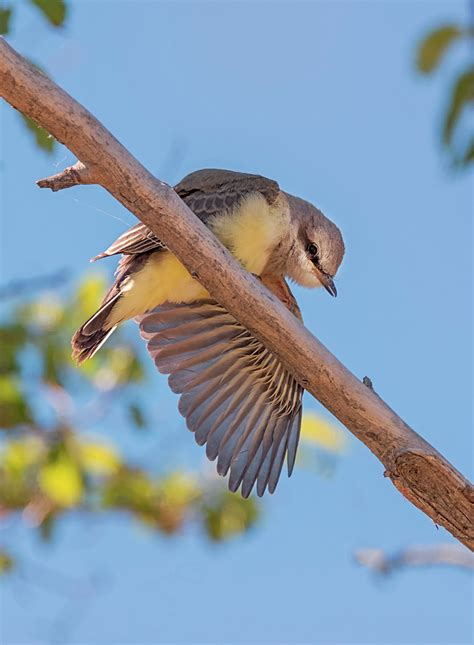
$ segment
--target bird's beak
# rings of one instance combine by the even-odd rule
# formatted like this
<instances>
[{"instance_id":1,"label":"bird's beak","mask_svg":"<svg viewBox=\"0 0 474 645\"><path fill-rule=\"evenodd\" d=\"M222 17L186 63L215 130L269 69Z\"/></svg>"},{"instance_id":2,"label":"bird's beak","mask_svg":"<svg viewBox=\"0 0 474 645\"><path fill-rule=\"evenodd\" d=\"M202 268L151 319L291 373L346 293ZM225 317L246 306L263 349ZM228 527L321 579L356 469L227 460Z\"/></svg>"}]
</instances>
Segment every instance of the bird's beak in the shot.
<instances>
[{"instance_id":1,"label":"bird's beak","mask_svg":"<svg viewBox=\"0 0 474 645\"><path fill-rule=\"evenodd\" d=\"M331 296L336 297L337 295L337 290L333 280L330 276L324 275L321 280L322 284L326 290Z\"/></svg>"},{"instance_id":2,"label":"bird's beak","mask_svg":"<svg viewBox=\"0 0 474 645\"><path fill-rule=\"evenodd\" d=\"M320 283L331 296L336 297L337 295L337 290L332 277L321 269L321 268L315 265L314 269L316 276Z\"/></svg>"}]
</instances>

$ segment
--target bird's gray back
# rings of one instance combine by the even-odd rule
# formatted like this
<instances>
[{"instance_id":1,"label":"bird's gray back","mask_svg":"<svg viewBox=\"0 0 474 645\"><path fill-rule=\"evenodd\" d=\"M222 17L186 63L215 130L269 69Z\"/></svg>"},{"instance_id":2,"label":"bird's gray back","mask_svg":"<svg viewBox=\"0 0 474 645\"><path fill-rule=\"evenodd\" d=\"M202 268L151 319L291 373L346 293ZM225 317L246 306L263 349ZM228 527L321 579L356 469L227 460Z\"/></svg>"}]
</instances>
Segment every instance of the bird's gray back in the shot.
<instances>
[{"instance_id":1,"label":"bird's gray back","mask_svg":"<svg viewBox=\"0 0 474 645\"><path fill-rule=\"evenodd\" d=\"M208 219L217 215L232 212L246 196L253 193L260 193L270 206L276 201L280 193L278 183L263 176L218 169L202 169L185 176L173 189L200 220L206 223ZM152 231L141 222L126 231L103 253L97 256L94 260L117 254L132 255L167 249L166 247Z\"/></svg>"}]
</instances>

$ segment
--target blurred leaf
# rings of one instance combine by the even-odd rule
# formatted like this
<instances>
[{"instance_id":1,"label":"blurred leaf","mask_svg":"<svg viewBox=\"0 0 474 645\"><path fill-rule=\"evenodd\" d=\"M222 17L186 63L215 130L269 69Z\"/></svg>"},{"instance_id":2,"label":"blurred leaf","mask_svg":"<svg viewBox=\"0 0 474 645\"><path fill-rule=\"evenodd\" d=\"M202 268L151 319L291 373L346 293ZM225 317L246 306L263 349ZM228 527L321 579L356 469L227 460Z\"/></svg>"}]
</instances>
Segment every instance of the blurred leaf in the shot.
<instances>
[{"instance_id":1,"label":"blurred leaf","mask_svg":"<svg viewBox=\"0 0 474 645\"><path fill-rule=\"evenodd\" d=\"M129 414L131 419L133 423L136 428L141 429L145 428L147 424L142 408L136 403L129 404Z\"/></svg>"},{"instance_id":2,"label":"blurred leaf","mask_svg":"<svg viewBox=\"0 0 474 645\"><path fill-rule=\"evenodd\" d=\"M67 10L66 3L62 0L30 0L42 12L44 16L54 27L62 26L66 18Z\"/></svg>"},{"instance_id":3,"label":"blurred leaf","mask_svg":"<svg viewBox=\"0 0 474 645\"><path fill-rule=\"evenodd\" d=\"M182 471L158 478L123 461L114 446L93 438L82 437L70 426L82 404L94 403L92 419L102 423L104 414L120 412L131 416L136 426L145 424L145 410L130 386L144 378L144 369L137 345L125 344L121 330L116 333L120 345L105 346L96 358L78 371L70 360L70 339L73 330L95 311L103 296L106 287L102 277L94 276L83 281L73 295L64 300L48 293L11 310L10 318L0 327L0 410L6 424L15 429L14 440L9 433L0 446L0 514L16 514L48 540L64 510L75 511L85 508L105 512L117 509L128 512L144 525L163 534L174 535L192 520L202 521L211 539L223 539L247 530L256 520L258 509L255 501L246 501L229 493L207 487L203 493L201 479ZM99 391L115 386L121 389L113 395ZM51 420L51 410L55 410L58 418Z\"/></svg>"},{"instance_id":4,"label":"blurred leaf","mask_svg":"<svg viewBox=\"0 0 474 645\"><path fill-rule=\"evenodd\" d=\"M10 473L7 474L0 469L0 508L2 516L8 511L24 511L26 507L30 504L34 494L34 490L27 480L24 473L13 475Z\"/></svg>"},{"instance_id":5,"label":"blurred leaf","mask_svg":"<svg viewBox=\"0 0 474 645\"><path fill-rule=\"evenodd\" d=\"M56 331L64 321L65 308L58 298L50 294L46 294L33 301L21 306L17 311L17 316L21 323L30 327L37 327L40 332Z\"/></svg>"},{"instance_id":6,"label":"blurred leaf","mask_svg":"<svg viewBox=\"0 0 474 645\"><path fill-rule=\"evenodd\" d=\"M30 303L24 305L17 310L17 318L28 328L29 338L40 354L43 382L54 385L63 385L64 374L69 365L69 357L70 353L68 345L61 336L65 331L66 307L54 296L47 294Z\"/></svg>"},{"instance_id":7,"label":"blurred leaf","mask_svg":"<svg viewBox=\"0 0 474 645\"><path fill-rule=\"evenodd\" d=\"M26 437L25 439L19 440L12 440L7 443L2 453L0 462L8 472L14 475L23 474L25 470L40 460L43 453L43 446L41 441L36 437Z\"/></svg>"},{"instance_id":8,"label":"blurred leaf","mask_svg":"<svg viewBox=\"0 0 474 645\"><path fill-rule=\"evenodd\" d=\"M12 570L14 565L14 561L12 557L8 553L4 551L0 551L0 576L8 573Z\"/></svg>"},{"instance_id":9,"label":"blurred leaf","mask_svg":"<svg viewBox=\"0 0 474 645\"><path fill-rule=\"evenodd\" d=\"M18 378L12 375L0 375L0 428L11 428L17 425L29 423L31 420L31 413L27 402L22 392Z\"/></svg>"},{"instance_id":10,"label":"blurred leaf","mask_svg":"<svg viewBox=\"0 0 474 645\"><path fill-rule=\"evenodd\" d=\"M52 513L48 513L42 520L38 526L40 532L41 538L45 541L49 541L52 537L54 528L56 524L56 516Z\"/></svg>"},{"instance_id":11,"label":"blurred leaf","mask_svg":"<svg viewBox=\"0 0 474 645\"><path fill-rule=\"evenodd\" d=\"M49 154L52 153L56 142L54 138L43 128L30 118L24 114L20 113L20 115L29 131L34 135L36 144L44 151Z\"/></svg>"},{"instance_id":12,"label":"blurred leaf","mask_svg":"<svg viewBox=\"0 0 474 645\"><path fill-rule=\"evenodd\" d=\"M155 495L153 484L146 474L135 469L124 467L118 471L116 475L109 480L104 488L103 495L103 505L106 507L113 507L124 508L142 513L149 512L153 507Z\"/></svg>"},{"instance_id":13,"label":"blurred leaf","mask_svg":"<svg viewBox=\"0 0 474 645\"><path fill-rule=\"evenodd\" d=\"M104 489L103 500L103 506L126 509L134 513L138 519L146 525L159 530L168 535L173 534L181 528L186 518L188 510L201 497L201 491L195 479L183 473L174 473L156 482L150 479L144 472L134 469L122 468L116 475L108 481Z\"/></svg>"},{"instance_id":14,"label":"blurred leaf","mask_svg":"<svg viewBox=\"0 0 474 645\"><path fill-rule=\"evenodd\" d=\"M10 20L12 13L12 9L9 7L0 7L0 35L4 35L8 34L10 27Z\"/></svg>"},{"instance_id":15,"label":"blurred leaf","mask_svg":"<svg viewBox=\"0 0 474 645\"><path fill-rule=\"evenodd\" d=\"M173 534L180 530L185 522L188 511L201 496L201 491L197 481L193 476L180 472L175 472L161 479L157 484L157 508L158 512L151 516L152 524L158 526L161 531L169 535Z\"/></svg>"},{"instance_id":16,"label":"blurred leaf","mask_svg":"<svg viewBox=\"0 0 474 645\"><path fill-rule=\"evenodd\" d=\"M346 438L342 431L336 426L330 423L312 412L307 412L303 416L301 431L301 438L305 441L320 446L333 453L339 453L343 451L346 442Z\"/></svg>"},{"instance_id":17,"label":"blurred leaf","mask_svg":"<svg viewBox=\"0 0 474 645\"><path fill-rule=\"evenodd\" d=\"M428 74L438 67L443 57L452 43L462 35L462 30L455 25L445 25L430 32L420 43L417 53L417 59L416 63L418 69L421 73Z\"/></svg>"},{"instance_id":18,"label":"blurred leaf","mask_svg":"<svg viewBox=\"0 0 474 645\"><path fill-rule=\"evenodd\" d=\"M20 440L11 440L3 443L0 455L0 507L3 512L7 509L22 509L28 505L35 493L37 483L32 475L36 466L41 460L44 454L42 442L36 437L28 436Z\"/></svg>"},{"instance_id":19,"label":"blurred leaf","mask_svg":"<svg viewBox=\"0 0 474 645\"><path fill-rule=\"evenodd\" d=\"M471 67L459 76L453 88L451 96L450 103L445 116L443 128L443 140L448 146L451 142L454 130L461 114L465 107L474 101L474 67Z\"/></svg>"},{"instance_id":20,"label":"blurred leaf","mask_svg":"<svg viewBox=\"0 0 474 645\"><path fill-rule=\"evenodd\" d=\"M80 318L91 316L101 303L107 285L103 275L95 273L84 278L79 285L75 299L77 312Z\"/></svg>"},{"instance_id":21,"label":"blurred leaf","mask_svg":"<svg viewBox=\"0 0 474 645\"><path fill-rule=\"evenodd\" d=\"M79 457L81 464L85 470L93 474L102 475L110 475L116 473L121 465L121 461L115 448L102 443L90 442L82 442L79 447Z\"/></svg>"},{"instance_id":22,"label":"blurred leaf","mask_svg":"<svg viewBox=\"0 0 474 645\"><path fill-rule=\"evenodd\" d=\"M69 357L69 352L65 353L64 348L58 341L58 339L53 337L54 338L48 338L39 343L39 347L42 351L43 363L43 378L46 383L53 385L62 385L62 381L61 374L64 369Z\"/></svg>"},{"instance_id":23,"label":"blurred leaf","mask_svg":"<svg viewBox=\"0 0 474 645\"><path fill-rule=\"evenodd\" d=\"M49 460L41 467L38 477L38 482L41 489L53 502L62 507L72 507L76 505L80 502L83 492L83 483L80 471L77 465L66 451L62 449L53 452Z\"/></svg>"},{"instance_id":24,"label":"blurred leaf","mask_svg":"<svg viewBox=\"0 0 474 645\"><path fill-rule=\"evenodd\" d=\"M199 498L201 494L201 492L197 484L196 478L186 473L180 472L175 472L160 480L159 485L161 500L165 503L174 506L187 506Z\"/></svg>"},{"instance_id":25,"label":"blurred leaf","mask_svg":"<svg viewBox=\"0 0 474 645\"><path fill-rule=\"evenodd\" d=\"M143 368L134 351L129 347L115 347L110 349L107 362L107 367L114 375L116 383L122 384L140 381L143 377Z\"/></svg>"},{"instance_id":26,"label":"blurred leaf","mask_svg":"<svg viewBox=\"0 0 474 645\"><path fill-rule=\"evenodd\" d=\"M474 139L472 139L465 152L459 161L458 164L462 166L466 166L474 162Z\"/></svg>"},{"instance_id":27,"label":"blurred leaf","mask_svg":"<svg viewBox=\"0 0 474 645\"><path fill-rule=\"evenodd\" d=\"M203 511L204 525L207 534L212 540L221 541L237 535L246 531L255 524L259 516L259 509L254 498L244 499L239 495L224 491L218 498L216 503L205 506Z\"/></svg>"},{"instance_id":28,"label":"blurred leaf","mask_svg":"<svg viewBox=\"0 0 474 645\"><path fill-rule=\"evenodd\" d=\"M18 323L13 323L0 326L0 374L9 374L13 372L17 372L19 368L18 357L19 353L23 347L27 339L27 331L25 327Z\"/></svg>"}]
</instances>

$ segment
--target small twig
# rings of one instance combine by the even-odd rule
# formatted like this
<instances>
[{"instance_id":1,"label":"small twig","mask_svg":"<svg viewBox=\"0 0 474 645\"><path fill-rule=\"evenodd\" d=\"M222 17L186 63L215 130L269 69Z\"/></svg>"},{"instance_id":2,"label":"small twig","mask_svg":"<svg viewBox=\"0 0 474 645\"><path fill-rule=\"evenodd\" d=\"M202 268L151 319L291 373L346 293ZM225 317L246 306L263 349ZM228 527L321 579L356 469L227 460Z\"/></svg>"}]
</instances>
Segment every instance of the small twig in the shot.
<instances>
[{"instance_id":1,"label":"small twig","mask_svg":"<svg viewBox=\"0 0 474 645\"><path fill-rule=\"evenodd\" d=\"M53 192L72 187L76 185L94 184L99 183L99 179L93 171L79 160L73 165L54 175L37 181L36 184L41 188L50 188Z\"/></svg>"},{"instance_id":2,"label":"small twig","mask_svg":"<svg viewBox=\"0 0 474 645\"><path fill-rule=\"evenodd\" d=\"M391 555L387 554L382 550L374 548L360 549L355 552L354 556L357 562L381 575L387 575L404 568L415 566L451 566L467 570L474 570L474 555L465 548L454 544L443 544L434 546L410 547Z\"/></svg>"}]
</instances>

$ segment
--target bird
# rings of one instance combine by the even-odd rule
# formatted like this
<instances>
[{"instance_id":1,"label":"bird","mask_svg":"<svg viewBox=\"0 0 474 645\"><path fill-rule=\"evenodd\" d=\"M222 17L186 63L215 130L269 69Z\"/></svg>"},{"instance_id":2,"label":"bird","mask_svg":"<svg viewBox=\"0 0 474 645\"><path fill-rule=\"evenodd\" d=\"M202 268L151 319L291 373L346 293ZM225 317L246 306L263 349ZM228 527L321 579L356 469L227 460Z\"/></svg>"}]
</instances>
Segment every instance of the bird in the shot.
<instances>
[{"instance_id":1,"label":"bird","mask_svg":"<svg viewBox=\"0 0 474 645\"><path fill-rule=\"evenodd\" d=\"M171 390L181 395L178 406L198 444L206 446L207 458L217 460L217 472L223 476L229 474L228 487L234 493L240 488L243 497L247 498L255 487L258 496L274 492L286 457L289 477L293 470L301 429L303 388L286 369L277 356L270 351L217 302L156 235L145 224L139 223L126 231L93 261L121 254L114 280L99 309L77 330L72 339L73 358L79 363L95 355L119 324L132 318L136 321L152 359L160 372L167 374ZM276 181L259 175L219 169L203 169L188 174L174 188L175 192L243 266L276 295L291 312L301 320L301 313L286 279L308 288L323 287L332 297L337 295L334 279L345 252L343 237L338 227L317 208L307 201L283 191Z\"/></svg>"}]
</instances>

